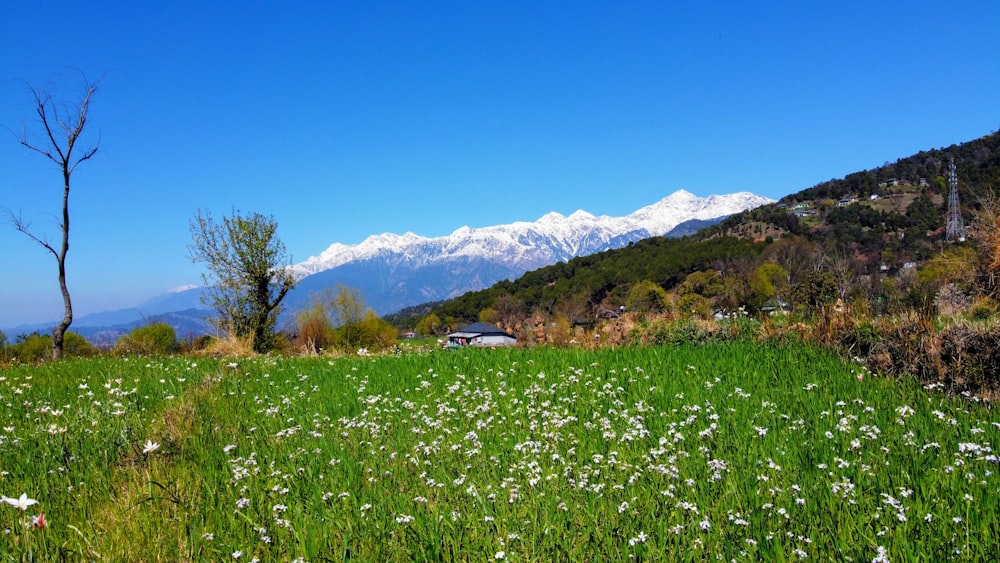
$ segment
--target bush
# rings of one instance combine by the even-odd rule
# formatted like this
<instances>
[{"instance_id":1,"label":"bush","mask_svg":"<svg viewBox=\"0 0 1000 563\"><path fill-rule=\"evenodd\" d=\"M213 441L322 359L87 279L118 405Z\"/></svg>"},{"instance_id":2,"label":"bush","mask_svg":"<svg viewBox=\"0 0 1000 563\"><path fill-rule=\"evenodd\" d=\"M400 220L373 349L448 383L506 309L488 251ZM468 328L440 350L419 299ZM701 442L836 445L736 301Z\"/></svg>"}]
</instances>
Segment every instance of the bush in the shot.
<instances>
[{"instance_id":1,"label":"bush","mask_svg":"<svg viewBox=\"0 0 1000 563\"><path fill-rule=\"evenodd\" d=\"M192 336L179 343L178 348L178 352L182 354L191 354L204 352L217 339L211 335L201 335L199 336Z\"/></svg>"},{"instance_id":2,"label":"bush","mask_svg":"<svg viewBox=\"0 0 1000 563\"><path fill-rule=\"evenodd\" d=\"M880 344L885 337L881 328L871 321L864 321L844 331L841 341L842 345L850 352L852 356L861 357L867 357L879 348Z\"/></svg>"},{"instance_id":3,"label":"bush","mask_svg":"<svg viewBox=\"0 0 1000 563\"><path fill-rule=\"evenodd\" d=\"M195 351L202 355L215 358L238 358L251 357L255 355L251 343L248 338L241 338L230 335L221 337L211 337L199 339Z\"/></svg>"},{"instance_id":4,"label":"bush","mask_svg":"<svg viewBox=\"0 0 1000 563\"><path fill-rule=\"evenodd\" d=\"M939 329L915 314L898 318L857 325L849 337L841 341L845 344L851 341L867 344L868 350L848 350L849 354L861 356L873 372L900 377L912 377L922 384L936 384L955 392L980 393L1000 388L1000 324L959 321Z\"/></svg>"},{"instance_id":5,"label":"bush","mask_svg":"<svg viewBox=\"0 0 1000 563\"><path fill-rule=\"evenodd\" d=\"M43 335L35 332L28 335L19 337L17 343L4 349L4 354L9 360L30 363L36 363L49 359L52 354L52 335ZM63 357L85 357L97 354L97 349L78 333L66 332L64 338Z\"/></svg>"},{"instance_id":6,"label":"bush","mask_svg":"<svg viewBox=\"0 0 1000 563\"><path fill-rule=\"evenodd\" d=\"M703 343L713 340L718 330L717 324L713 322L702 322L692 319L682 319L677 321L666 320L656 322L647 327L633 329L632 344L645 344L674 345L694 343Z\"/></svg>"},{"instance_id":7,"label":"bush","mask_svg":"<svg viewBox=\"0 0 1000 563\"><path fill-rule=\"evenodd\" d=\"M397 343L398 337L398 331L393 325L375 315L373 311L369 310L361 321L346 324L336 329L336 344L338 348L349 353L362 349L374 352L384 350Z\"/></svg>"},{"instance_id":8,"label":"bush","mask_svg":"<svg viewBox=\"0 0 1000 563\"><path fill-rule=\"evenodd\" d=\"M314 354L326 348L334 342L336 336L325 309L319 305L299 313L297 319L297 331L293 339L293 345L299 350L307 354Z\"/></svg>"},{"instance_id":9,"label":"bush","mask_svg":"<svg viewBox=\"0 0 1000 563\"><path fill-rule=\"evenodd\" d=\"M69 357L87 357L97 355L98 349L91 344L82 336L76 333L68 332L64 336L64 346L63 355Z\"/></svg>"},{"instance_id":10,"label":"bush","mask_svg":"<svg viewBox=\"0 0 1000 563\"><path fill-rule=\"evenodd\" d=\"M700 295L691 293L683 296L677 301L676 307L676 311L679 316L686 318L703 319L707 319L711 317L711 305L708 299Z\"/></svg>"},{"instance_id":11,"label":"bush","mask_svg":"<svg viewBox=\"0 0 1000 563\"><path fill-rule=\"evenodd\" d=\"M991 318L996 314L998 307L996 301L988 297L984 297L973 304L969 311L969 315L972 319L979 320L987 320Z\"/></svg>"},{"instance_id":12,"label":"bush","mask_svg":"<svg viewBox=\"0 0 1000 563\"><path fill-rule=\"evenodd\" d=\"M970 299L967 293L963 291L954 283L948 283L939 289L934 300L934 304L939 314L945 316L954 316L965 312L970 307Z\"/></svg>"},{"instance_id":13,"label":"bush","mask_svg":"<svg viewBox=\"0 0 1000 563\"><path fill-rule=\"evenodd\" d=\"M116 354L159 356L171 354L179 350L175 330L169 324L162 323L154 323L137 328L119 339L113 350Z\"/></svg>"}]
</instances>

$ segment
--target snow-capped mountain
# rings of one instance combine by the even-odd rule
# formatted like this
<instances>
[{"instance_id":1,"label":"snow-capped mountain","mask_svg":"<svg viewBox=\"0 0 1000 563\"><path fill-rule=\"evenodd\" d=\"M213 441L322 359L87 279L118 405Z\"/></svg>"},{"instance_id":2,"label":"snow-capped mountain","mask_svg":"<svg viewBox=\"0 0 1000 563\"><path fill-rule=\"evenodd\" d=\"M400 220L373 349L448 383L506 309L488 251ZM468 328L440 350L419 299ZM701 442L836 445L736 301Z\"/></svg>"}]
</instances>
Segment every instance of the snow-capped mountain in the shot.
<instances>
[{"instance_id":1,"label":"snow-capped mountain","mask_svg":"<svg viewBox=\"0 0 1000 563\"><path fill-rule=\"evenodd\" d=\"M523 222L479 228L461 227L446 237L428 238L409 232L402 235L388 233L373 235L356 245L333 244L320 254L293 266L297 275L302 278L349 263L375 259L381 259L416 267L458 258L484 259L499 262L517 269L532 269L572 258L626 245L642 238L665 235L682 223L692 220L714 220L768 203L772 200L746 192L700 198L684 190L680 190L656 203L623 217L595 216L580 209L567 217L553 211L532 222Z\"/></svg>"},{"instance_id":2,"label":"snow-capped mountain","mask_svg":"<svg viewBox=\"0 0 1000 563\"><path fill-rule=\"evenodd\" d=\"M479 228L461 227L448 236L429 238L410 233L373 235L356 245L333 244L320 254L293 266L300 283L286 299L286 311L294 311L305 306L311 293L340 283L360 291L368 306L380 314L391 313L408 306L455 297L463 293L486 288L501 280L515 278L528 271L577 257L626 246L631 242L654 236L669 236L673 230L692 222L699 226L707 225L739 212L774 201L746 192L700 198L682 189L653 204L623 217L596 216L581 210L566 216L551 211L534 222L523 222ZM691 233L689 227L678 235Z\"/></svg>"}]
</instances>

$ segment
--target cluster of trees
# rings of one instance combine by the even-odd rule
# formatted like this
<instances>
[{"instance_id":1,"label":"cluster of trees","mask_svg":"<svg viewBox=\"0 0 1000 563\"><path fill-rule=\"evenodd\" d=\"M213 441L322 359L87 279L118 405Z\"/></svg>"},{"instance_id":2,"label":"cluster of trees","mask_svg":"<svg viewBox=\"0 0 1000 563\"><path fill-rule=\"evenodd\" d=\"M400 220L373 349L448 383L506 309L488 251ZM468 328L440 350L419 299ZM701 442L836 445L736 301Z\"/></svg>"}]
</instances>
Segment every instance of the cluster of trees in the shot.
<instances>
[{"instance_id":1,"label":"cluster of trees","mask_svg":"<svg viewBox=\"0 0 1000 563\"><path fill-rule=\"evenodd\" d=\"M882 167L850 174L841 179L834 179L785 197L783 201L800 200L837 199L849 195L865 197L875 194L884 195L890 179L905 184L917 184L921 178L927 180L929 193L944 195L948 190L946 178L950 159L954 157L960 182L960 196L971 211L978 208L978 187L1000 185L1000 131L989 135L962 144L934 150L920 152L912 156L900 159L893 163L885 163Z\"/></svg>"},{"instance_id":2,"label":"cluster of trees","mask_svg":"<svg viewBox=\"0 0 1000 563\"><path fill-rule=\"evenodd\" d=\"M336 349L347 352L354 352L360 350L378 351L394 346L399 336L396 327L376 315L373 310L365 306L363 296L355 289L339 284L336 290L329 289L310 295L311 306L298 314L296 332L292 337L293 346L307 353L316 353L331 349Z\"/></svg>"}]
</instances>

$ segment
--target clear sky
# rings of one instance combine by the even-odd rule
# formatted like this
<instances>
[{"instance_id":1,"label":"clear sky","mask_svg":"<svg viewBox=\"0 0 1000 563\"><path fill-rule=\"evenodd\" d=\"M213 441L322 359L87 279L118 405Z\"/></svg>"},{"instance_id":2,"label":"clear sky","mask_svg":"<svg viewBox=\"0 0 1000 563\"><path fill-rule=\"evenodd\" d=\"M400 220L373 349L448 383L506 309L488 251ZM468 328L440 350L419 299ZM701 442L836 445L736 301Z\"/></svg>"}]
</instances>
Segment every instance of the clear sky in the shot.
<instances>
[{"instance_id":1,"label":"clear sky","mask_svg":"<svg viewBox=\"0 0 1000 563\"><path fill-rule=\"evenodd\" d=\"M881 2L557 1L96 2L39 1L0 4L0 141L0 206L19 212L41 232L57 239L62 179L57 168L17 144L22 127L38 135L28 84L58 86L57 96L74 99L81 74L102 82L92 105L90 130L102 151L73 175L68 280L77 315L132 306L176 286L200 282L201 267L188 260L189 221L199 208L220 217L234 208L273 215L294 262L319 253L334 241L353 245L371 234L387 232L443 236L464 225L479 227L537 218L550 211L624 215L682 188L701 196L746 190L774 198L924 150L967 141L1000 129L1000 3L995 0ZM0 327L60 318L62 308L53 257L7 225L1 225Z\"/></svg>"}]
</instances>

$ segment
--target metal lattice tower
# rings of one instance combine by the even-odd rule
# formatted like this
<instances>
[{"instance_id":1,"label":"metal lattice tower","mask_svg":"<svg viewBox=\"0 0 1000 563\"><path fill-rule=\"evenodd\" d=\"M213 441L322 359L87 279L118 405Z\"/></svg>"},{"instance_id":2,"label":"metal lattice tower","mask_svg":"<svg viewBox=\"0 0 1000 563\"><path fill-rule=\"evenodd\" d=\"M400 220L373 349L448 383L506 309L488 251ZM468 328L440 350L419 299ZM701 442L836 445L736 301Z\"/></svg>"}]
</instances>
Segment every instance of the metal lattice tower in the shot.
<instances>
[{"instance_id":1,"label":"metal lattice tower","mask_svg":"<svg viewBox=\"0 0 1000 563\"><path fill-rule=\"evenodd\" d=\"M961 213L959 201L957 175L954 158L951 158L949 168L949 191L948 210L946 226L946 240L956 240L965 241L964 222Z\"/></svg>"}]
</instances>

